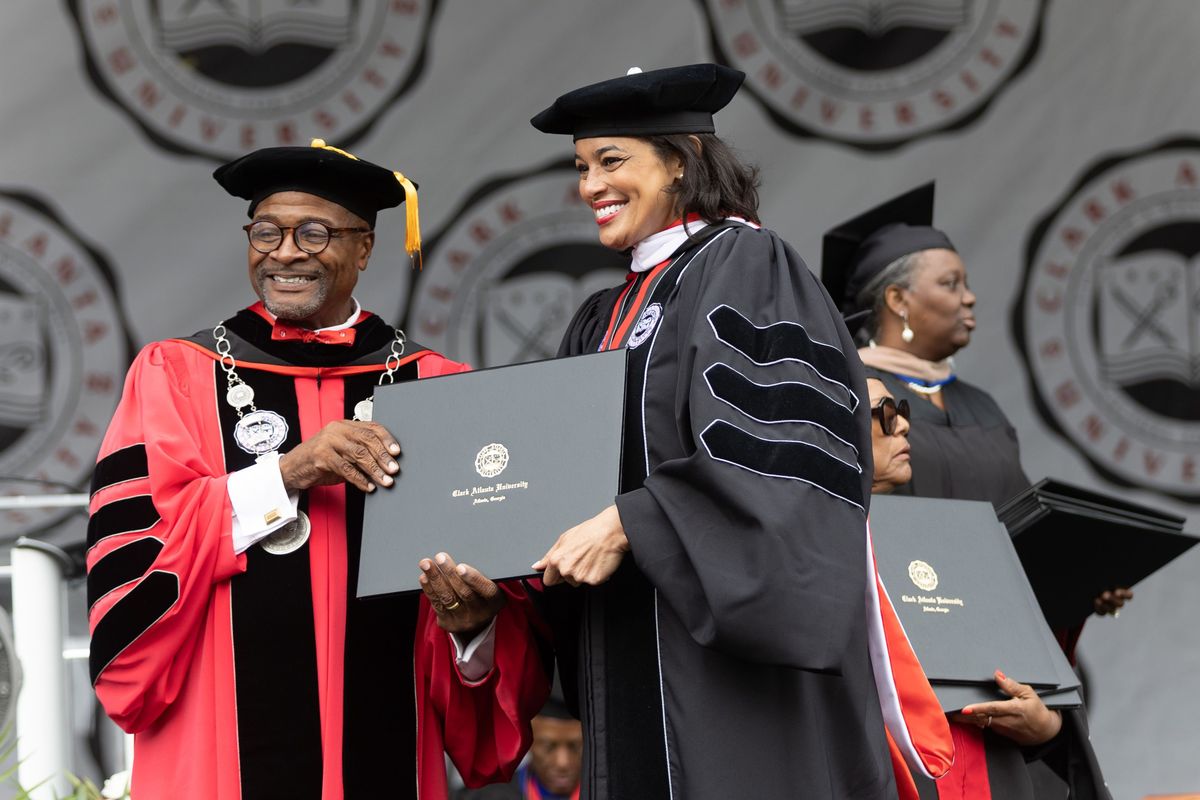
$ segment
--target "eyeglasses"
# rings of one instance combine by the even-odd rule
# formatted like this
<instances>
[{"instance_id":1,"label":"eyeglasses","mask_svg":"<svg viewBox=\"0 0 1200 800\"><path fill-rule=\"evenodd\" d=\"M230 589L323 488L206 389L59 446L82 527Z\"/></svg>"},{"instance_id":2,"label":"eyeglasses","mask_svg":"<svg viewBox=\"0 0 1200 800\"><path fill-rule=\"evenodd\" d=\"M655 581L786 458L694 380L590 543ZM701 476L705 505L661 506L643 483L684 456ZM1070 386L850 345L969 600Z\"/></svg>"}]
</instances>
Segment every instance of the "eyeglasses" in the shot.
<instances>
[{"instance_id":1,"label":"eyeglasses","mask_svg":"<svg viewBox=\"0 0 1200 800\"><path fill-rule=\"evenodd\" d=\"M883 397L871 410L872 416L879 420L881 430L884 435L890 436L895 434L897 416L902 417L906 420L910 419L910 408L908 400L904 399L897 402L891 397Z\"/></svg>"},{"instance_id":2,"label":"eyeglasses","mask_svg":"<svg viewBox=\"0 0 1200 800\"><path fill-rule=\"evenodd\" d=\"M292 238L297 248L308 254L318 254L326 249L331 239L349 233L366 233L371 229L358 227L331 228L323 223L315 221L309 221L296 226L281 226L267 220L260 220L244 226L250 244L256 251L266 254L271 253L281 246L285 231L292 231Z\"/></svg>"}]
</instances>

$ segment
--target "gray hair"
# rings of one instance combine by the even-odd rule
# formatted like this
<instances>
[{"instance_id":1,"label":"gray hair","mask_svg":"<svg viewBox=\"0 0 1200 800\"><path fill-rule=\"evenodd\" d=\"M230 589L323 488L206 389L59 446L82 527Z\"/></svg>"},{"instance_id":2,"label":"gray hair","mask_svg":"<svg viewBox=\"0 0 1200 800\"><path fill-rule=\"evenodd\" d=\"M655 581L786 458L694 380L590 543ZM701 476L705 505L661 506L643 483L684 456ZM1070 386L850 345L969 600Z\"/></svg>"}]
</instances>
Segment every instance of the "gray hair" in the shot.
<instances>
[{"instance_id":1,"label":"gray hair","mask_svg":"<svg viewBox=\"0 0 1200 800\"><path fill-rule=\"evenodd\" d=\"M869 310L869 314L856 335L859 344L864 345L877 335L881 316L885 308L885 289L893 285L910 290L913 274L923 251L917 251L900 257L891 262L863 287L855 299L855 308Z\"/></svg>"}]
</instances>

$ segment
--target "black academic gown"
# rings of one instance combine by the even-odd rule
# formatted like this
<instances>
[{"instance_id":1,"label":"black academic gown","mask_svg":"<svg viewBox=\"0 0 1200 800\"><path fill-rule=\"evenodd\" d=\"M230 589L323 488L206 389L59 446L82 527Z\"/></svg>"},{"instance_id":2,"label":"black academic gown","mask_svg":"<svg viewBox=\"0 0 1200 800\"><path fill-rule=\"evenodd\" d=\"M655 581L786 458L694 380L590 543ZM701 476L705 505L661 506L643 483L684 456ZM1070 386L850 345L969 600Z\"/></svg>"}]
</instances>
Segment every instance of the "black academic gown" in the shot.
<instances>
[{"instance_id":1,"label":"black academic gown","mask_svg":"<svg viewBox=\"0 0 1200 800\"><path fill-rule=\"evenodd\" d=\"M868 367L866 376L880 379L897 400L908 399L911 411L910 454L913 476L909 483L896 489L895 493L923 497L988 501L998 506L1031 485L1020 464L1016 432L993 398L986 392L959 379L943 387L944 412L892 373ZM1099 800L1110 798L1089 739L1085 711L1063 710L1063 728L1058 737L1041 747L1023 750L1004 737L985 732L987 767L993 797L1008 800L1046 800L1070 797L1074 800ZM915 776L922 800L937 800L937 794L932 782Z\"/></svg>"},{"instance_id":2,"label":"black academic gown","mask_svg":"<svg viewBox=\"0 0 1200 800\"><path fill-rule=\"evenodd\" d=\"M578 354L616 345L629 347L622 493L615 499L632 550L611 580L600 587L560 592L557 609L572 608L560 654L568 697L577 699L586 734L583 796L595 800L727 800L734 797L875 800L897 795L868 650L864 596L867 576L864 527L871 475L869 420L863 369L836 308L797 254L773 233L732 222L704 230L663 266L588 299L570 324L560 353Z\"/></svg>"}]
</instances>

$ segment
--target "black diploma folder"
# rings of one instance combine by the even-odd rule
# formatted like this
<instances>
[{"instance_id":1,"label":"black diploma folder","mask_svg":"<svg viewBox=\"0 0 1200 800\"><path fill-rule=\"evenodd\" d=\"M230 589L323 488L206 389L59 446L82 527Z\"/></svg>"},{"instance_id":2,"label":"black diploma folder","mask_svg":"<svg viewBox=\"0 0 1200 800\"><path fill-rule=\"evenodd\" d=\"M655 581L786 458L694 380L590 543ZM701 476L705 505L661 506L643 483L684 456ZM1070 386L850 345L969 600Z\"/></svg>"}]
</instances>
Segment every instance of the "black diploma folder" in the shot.
<instances>
[{"instance_id":1,"label":"black diploma folder","mask_svg":"<svg viewBox=\"0 0 1200 800\"><path fill-rule=\"evenodd\" d=\"M551 547L561 533L593 516L612 503L618 491L623 427L626 352L615 351L495 368L380 387L375 393L373 418L396 436L402 446L401 472L392 488L381 487L366 497L357 597L420 590L418 560L444 551L495 580L532 575L531 565Z\"/></svg>"},{"instance_id":2,"label":"black diploma folder","mask_svg":"<svg viewBox=\"0 0 1200 800\"><path fill-rule=\"evenodd\" d=\"M1048 623L1054 628L1070 628L1082 624L1093 611L1092 600L1104 591L1119 587L1131 587L1195 545L1198 539L1182 531L1185 518L1046 478L999 507L997 512L1013 539L1014 545Z\"/></svg>"},{"instance_id":3,"label":"black diploma folder","mask_svg":"<svg viewBox=\"0 0 1200 800\"><path fill-rule=\"evenodd\" d=\"M876 561L882 583L929 680L946 711L956 711L971 703L1000 697L992 674L997 669L1066 705L1077 704L1078 681L1039 612L1034 597L1009 538L990 504L982 502L903 497L877 496L872 499L870 519Z\"/></svg>"}]
</instances>

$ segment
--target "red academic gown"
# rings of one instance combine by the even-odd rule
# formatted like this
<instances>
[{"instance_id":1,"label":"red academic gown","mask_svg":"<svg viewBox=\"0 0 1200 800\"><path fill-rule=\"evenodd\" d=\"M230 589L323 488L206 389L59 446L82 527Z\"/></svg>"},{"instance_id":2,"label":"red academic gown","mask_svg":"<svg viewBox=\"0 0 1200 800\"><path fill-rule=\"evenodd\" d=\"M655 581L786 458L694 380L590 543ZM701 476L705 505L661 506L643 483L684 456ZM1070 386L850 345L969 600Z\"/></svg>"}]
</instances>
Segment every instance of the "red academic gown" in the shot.
<instances>
[{"instance_id":1,"label":"red academic gown","mask_svg":"<svg viewBox=\"0 0 1200 800\"><path fill-rule=\"evenodd\" d=\"M231 438L237 414L224 400L226 384L209 331L193 337L150 344L136 358L100 453L93 484L88 558L92 680L109 717L135 736L133 795L137 800L257 800L261 798L336 800L378 796L446 798L445 751L471 786L509 778L532 739L528 721L543 703L548 689L538 623L520 581L503 585L509 600L497 619L494 669L474 686L458 675L452 643L423 596L354 600L363 502L362 492L345 485L314 487L301 495L313 529L308 543L288 555L272 555L258 546L234 555L227 475L254 462ZM371 394L395 334L378 316L362 314L347 345L272 338L272 322L256 306L227 321L238 373L255 391L255 405L281 414L289 425L284 453L334 420L349 418L355 403ZM468 368L409 342L395 378L405 380L464 371Z\"/></svg>"}]
</instances>

